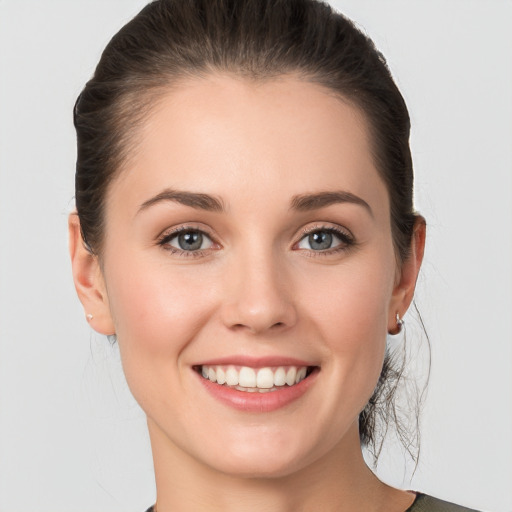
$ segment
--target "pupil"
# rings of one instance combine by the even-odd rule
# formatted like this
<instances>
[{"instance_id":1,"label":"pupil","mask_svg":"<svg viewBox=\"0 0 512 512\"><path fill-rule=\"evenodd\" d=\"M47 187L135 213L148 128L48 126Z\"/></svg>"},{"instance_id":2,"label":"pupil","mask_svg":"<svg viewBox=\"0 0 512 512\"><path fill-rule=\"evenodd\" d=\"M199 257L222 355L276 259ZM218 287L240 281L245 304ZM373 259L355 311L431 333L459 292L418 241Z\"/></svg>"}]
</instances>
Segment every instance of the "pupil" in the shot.
<instances>
[{"instance_id":1,"label":"pupil","mask_svg":"<svg viewBox=\"0 0 512 512\"><path fill-rule=\"evenodd\" d=\"M330 249L332 242L332 234L328 232L324 231L319 231L309 235L309 242L312 249L321 250Z\"/></svg>"},{"instance_id":2,"label":"pupil","mask_svg":"<svg viewBox=\"0 0 512 512\"><path fill-rule=\"evenodd\" d=\"M188 251L196 250L200 249L202 244L203 238L201 233L197 232L187 232L179 235L178 240L179 245L181 249Z\"/></svg>"}]
</instances>

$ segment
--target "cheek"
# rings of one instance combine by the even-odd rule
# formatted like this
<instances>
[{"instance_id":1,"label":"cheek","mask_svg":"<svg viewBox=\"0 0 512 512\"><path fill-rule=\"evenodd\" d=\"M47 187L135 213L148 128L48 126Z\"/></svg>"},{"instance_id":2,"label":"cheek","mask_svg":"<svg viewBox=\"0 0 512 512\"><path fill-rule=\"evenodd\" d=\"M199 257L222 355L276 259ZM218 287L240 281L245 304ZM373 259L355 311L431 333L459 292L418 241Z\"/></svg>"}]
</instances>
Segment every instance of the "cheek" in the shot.
<instances>
[{"instance_id":1,"label":"cheek","mask_svg":"<svg viewBox=\"0 0 512 512\"><path fill-rule=\"evenodd\" d=\"M329 332L329 338L352 339L356 344L358 340L381 340L386 336L388 310L391 297L394 277L394 271L393 267L378 259L367 258L368 262L358 261L353 265L340 266L336 269L331 268L312 274L301 295L307 298L305 309L309 310L312 316L317 318L321 326Z\"/></svg>"},{"instance_id":2,"label":"cheek","mask_svg":"<svg viewBox=\"0 0 512 512\"><path fill-rule=\"evenodd\" d=\"M182 399L179 393L168 391L182 389L184 372L183 353L211 315L213 307L211 298L208 293L194 293L201 280L194 278L186 271L173 272L167 267L147 261L125 261L109 273L109 300L117 336L124 373L129 387L134 397L149 416L159 417L162 411L183 407Z\"/></svg>"},{"instance_id":3,"label":"cheek","mask_svg":"<svg viewBox=\"0 0 512 512\"><path fill-rule=\"evenodd\" d=\"M386 345L388 310L394 282L394 261L392 251L390 258L384 261L380 252L380 258L369 258L353 259L354 264L339 267L335 272L332 268L323 275L319 272L311 278L317 292L310 294L305 307L326 345L328 351L329 371L336 373L338 379L343 381L340 385L353 394L355 400L361 401L357 407L363 407L372 393L381 371Z\"/></svg>"},{"instance_id":4,"label":"cheek","mask_svg":"<svg viewBox=\"0 0 512 512\"><path fill-rule=\"evenodd\" d=\"M143 368L142 361L151 361L152 366L159 361L168 361L170 356L177 363L181 352L200 330L213 308L213 299L207 290L198 290L197 286L205 284L205 279L200 279L187 268L177 271L160 263L135 259L126 260L111 271L108 277L110 306L125 367L125 372L129 373L131 364L135 359L140 372Z\"/></svg>"}]
</instances>

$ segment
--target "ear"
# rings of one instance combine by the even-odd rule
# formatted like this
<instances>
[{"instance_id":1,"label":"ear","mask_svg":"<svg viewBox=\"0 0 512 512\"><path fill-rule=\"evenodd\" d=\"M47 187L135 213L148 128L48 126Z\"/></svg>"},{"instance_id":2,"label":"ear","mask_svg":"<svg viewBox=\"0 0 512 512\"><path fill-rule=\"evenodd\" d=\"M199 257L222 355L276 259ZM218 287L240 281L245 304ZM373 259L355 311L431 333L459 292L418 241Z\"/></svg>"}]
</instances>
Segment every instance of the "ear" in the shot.
<instances>
[{"instance_id":1,"label":"ear","mask_svg":"<svg viewBox=\"0 0 512 512\"><path fill-rule=\"evenodd\" d=\"M426 232L426 223L424 217L418 216L414 225L409 256L401 265L399 277L395 285L392 296L388 313L388 333L392 334L396 334L400 331L400 327L397 323L397 314L402 318L412 302L417 279L423 258L424 252Z\"/></svg>"},{"instance_id":2,"label":"ear","mask_svg":"<svg viewBox=\"0 0 512 512\"><path fill-rule=\"evenodd\" d=\"M69 241L69 248L71 259L73 279L78 296L84 308L87 319L93 329L101 334L110 335L115 334L115 329L111 314L104 280L98 258L86 246L82 238L79 218L76 212L70 214L68 219Z\"/></svg>"}]
</instances>

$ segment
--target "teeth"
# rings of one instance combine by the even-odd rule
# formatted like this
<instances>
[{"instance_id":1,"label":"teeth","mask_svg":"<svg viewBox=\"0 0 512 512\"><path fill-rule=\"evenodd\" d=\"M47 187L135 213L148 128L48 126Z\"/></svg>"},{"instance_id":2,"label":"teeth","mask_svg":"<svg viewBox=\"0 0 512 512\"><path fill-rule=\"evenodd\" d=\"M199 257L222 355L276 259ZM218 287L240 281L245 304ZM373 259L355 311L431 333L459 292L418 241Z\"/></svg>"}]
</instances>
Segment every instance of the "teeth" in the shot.
<instances>
[{"instance_id":1,"label":"teeth","mask_svg":"<svg viewBox=\"0 0 512 512\"><path fill-rule=\"evenodd\" d=\"M203 365L201 368L201 373L204 378L222 385L226 385L242 391L251 392L264 392L275 391L279 387L286 385L291 386L297 384L306 378L307 372L307 367L267 367L256 369L250 367L220 366L209 366Z\"/></svg>"},{"instance_id":2,"label":"teeth","mask_svg":"<svg viewBox=\"0 0 512 512\"><path fill-rule=\"evenodd\" d=\"M281 367L280 367L275 371L274 376L274 382L275 386L284 386L286 383L286 371Z\"/></svg>"},{"instance_id":3,"label":"teeth","mask_svg":"<svg viewBox=\"0 0 512 512\"><path fill-rule=\"evenodd\" d=\"M296 383L298 383L306 377L307 368L303 367L297 371L295 382Z\"/></svg>"},{"instance_id":4,"label":"teeth","mask_svg":"<svg viewBox=\"0 0 512 512\"><path fill-rule=\"evenodd\" d=\"M218 384L224 384L226 381L226 375L223 369L221 368L217 368L216 375Z\"/></svg>"},{"instance_id":5,"label":"teeth","mask_svg":"<svg viewBox=\"0 0 512 512\"><path fill-rule=\"evenodd\" d=\"M296 383L296 381L297 369L294 367L290 367L287 372L286 375L286 385L291 386Z\"/></svg>"},{"instance_id":6,"label":"teeth","mask_svg":"<svg viewBox=\"0 0 512 512\"><path fill-rule=\"evenodd\" d=\"M253 368L246 367L241 367L239 374L239 385L243 387L252 388L256 387L256 374Z\"/></svg>"},{"instance_id":7,"label":"teeth","mask_svg":"<svg viewBox=\"0 0 512 512\"><path fill-rule=\"evenodd\" d=\"M226 372L226 384L229 386L237 386L239 383L239 377L238 373L234 367L229 367Z\"/></svg>"},{"instance_id":8,"label":"teeth","mask_svg":"<svg viewBox=\"0 0 512 512\"><path fill-rule=\"evenodd\" d=\"M274 385L274 374L270 368L262 368L257 372L256 386L261 389L271 389Z\"/></svg>"}]
</instances>

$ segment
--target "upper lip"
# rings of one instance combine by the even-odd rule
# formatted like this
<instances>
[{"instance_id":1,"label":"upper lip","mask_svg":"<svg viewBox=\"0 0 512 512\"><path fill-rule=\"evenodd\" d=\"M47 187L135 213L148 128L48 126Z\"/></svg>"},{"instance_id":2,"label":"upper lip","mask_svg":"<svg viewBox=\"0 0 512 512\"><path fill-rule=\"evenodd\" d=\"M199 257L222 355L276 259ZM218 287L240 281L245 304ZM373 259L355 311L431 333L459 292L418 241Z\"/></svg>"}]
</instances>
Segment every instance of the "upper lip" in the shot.
<instances>
[{"instance_id":1,"label":"upper lip","mask_svg":"<svg viewBox=\"0 0 512 512\"><path fill-rule=\"evenodd\" d=\"M205 366L226 365L241 366L255 368L289 366L307 367L310 366L319 366L309 361L307 361L291 357L281 356L273 356L255 357L240 355L234 355L232 356L226 356L202 361L193 366Z\"/></svg>"}]
</instances>

